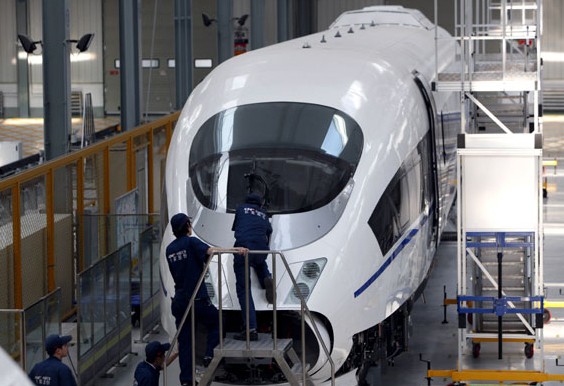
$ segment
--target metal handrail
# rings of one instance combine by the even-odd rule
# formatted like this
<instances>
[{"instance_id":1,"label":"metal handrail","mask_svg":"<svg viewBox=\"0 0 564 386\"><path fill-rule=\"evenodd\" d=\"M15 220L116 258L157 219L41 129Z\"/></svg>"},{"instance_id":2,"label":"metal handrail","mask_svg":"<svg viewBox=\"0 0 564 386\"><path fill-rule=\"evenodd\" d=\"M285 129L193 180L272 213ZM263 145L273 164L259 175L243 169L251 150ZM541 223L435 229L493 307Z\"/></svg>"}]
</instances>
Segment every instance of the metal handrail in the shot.
<instances>
[{"instance_id":1,"label":"metal handrail","mask_svg":"<svg viewBox=\"0 0 564 386\"><path fill-rule=\"evenodd\" d=\"M245 260L245 281L246 321L245 325L246 343L246 350L250 349L249 307L249 264L248 260L249 254L272 254L272 263L273 285L276 286L276 260L275 256L279 255L291 280L296 293L300 300L302 359L302 373L303 383L305 386L307 377L305 358L305 322L304 313L309 317L314 332L330 364L331 370L331 385L335 386L335 365L332 359L328 348L323 340L303 295L297 284L297 282L282 252L269 250L252 250L244 254ZM163 366L164 385L167 385L167 366L169 359L178 340L179 333L182 329L189 313L192 308L195 301L196 294L204 281L214 255L218 255L218 300L219 326L219 347L223 349L223 332L222 313L223 309L222 294L222 285L221 258L222 254L239 254L239 250L234 248L228 248L226 249L215 249L213 253L207 261L204 267L179 326L171 342L171 346L166 355ZM195 386L195 317L193 312L191 318L192 381ZM277 344L277 292L274 288L273 295L273 349L276 350Z\"/></svg>"},{"instance_id":2,"label":"metal handrail","mask_svg":"<svg viewBox=\"0 0 564 386\"><path fill-rule=\"evenodd\" d=\"M320 343L322 348L328 359L331 369L331 385L335 386L335 366L329 351L321 337L320 333L308 307L295 278L291 272L290 268L282 252L278 251L272 251L280 255L294 287L300 299L301 307L302 333L302 368L305 385L305 329L303 316L305 312L310 319L313 329L317 338Z\"/></svg>"},{"instance_id":3,"label":"metal handrail","mask_svg":"<svg viewBox=\"0 0 564 386\"><path fill-rule=\"evenodd\" d=\"M199 278L182 319L172 340L170 349L168 351L163 364L163 368L164 384L167 385L167 364L171 354L178 340L178 337L183 327L187 317L192 307L195 300L196 295L204 280L205 276L209 269L212 260L211 257L207 260L201 275ZM194 329L194 313L192 313L191 324L192 332L192 377L194 383L195 381L195 359L194 352L195 348Z\"/></svg>"}]
</instances>

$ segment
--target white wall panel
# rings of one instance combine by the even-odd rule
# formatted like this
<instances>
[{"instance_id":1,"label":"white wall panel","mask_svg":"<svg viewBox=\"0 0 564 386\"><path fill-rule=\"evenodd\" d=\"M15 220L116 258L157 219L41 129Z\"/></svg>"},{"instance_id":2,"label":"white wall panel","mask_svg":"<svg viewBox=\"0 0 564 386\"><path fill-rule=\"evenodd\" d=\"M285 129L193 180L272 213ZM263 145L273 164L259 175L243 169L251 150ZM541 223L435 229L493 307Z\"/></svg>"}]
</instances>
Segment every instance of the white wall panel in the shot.
<instances>
[{"instance_id":1,"label":"white wall panel","mask_svg":"<svg viewBox=\"0 0 564 386\"><path fill-rule=\"evenodd\" d=\"M265 16L264 29L265 27L264 36L264 42L265 46L271 45L277 43L277 0L265 0Z\"/></svg>"},{"instance_id":2,"label":"white wall panel","mask_svg":"<svg viewBox=\"0 0 564 386\"><path fill-rule=\"evenodd\" d=\"M542 41L542 46L541 48L543 53L560 53L561 56L564 56L564 29L562 21L564 17L564 2L561 0L544 0L544 21ZM549 61L546 55L547 60L544 61L544 71L543 76L545 80L564 80L564 62L560 61Z\"/></svg>"},{"instance_id":3,"label":"white wall panel","mask_svg":"<svg viewBox=\"0 0 564 386\"><path fill-rule=\"evenodd\" d=\"M12 83L17 82L16 57L17 38L16 35L16 21L15 0L8 1L4 1L0 1L0 34L2 41L0 44L0 83Z\"/></svg>"},{"instance_id":4,"label":"white wall panel","mask_svg":"<svg viewBox=\"0 0 564 386\"><path fill-rule=\"evenodd\" d=\"M71 80L74 87L78 83L99 83L103 82L103 65L102 60L103 50L102 37L103 33L102 28L102 7L101 0L71 0L69 5L70 9L70 39L78 39L86 33L95 33L94 39L88 50L83 53L77 54L76 44L72 42L71 71Z\"/></svg>"},{"instance_id":5,"label":"white wall panel","mask_svg":"<svg viewBox=\"0 0 564 386\"><path fill-rule=\"evenodd\" d=\"M37 41L42 40L42 0L29 0L28 4L29 20L28 30L30 39ZM29 81L31 86L35 83L42 83L43 78L42 73L41 56L42 48L39 44L35 54L29 54L30 72L30 77ZM30 95L30 107L31 105L31 99L34 95Z\"/></svg>"},{"instance_id":6,"label":"white wall panel","mask_svg":"<svg viewBox=\"0 0 564 386\"><path fill-rule=\"evenodd\" d=\"M69 4L70 18L70 33L69 38L77 40L86 33L95 33L94 39L86 52L78 54L76 48L76 43L71 43L71 89L80 91L84 93L91 92L94 107L103 106L103 80L102 7L101 0L70 0ZM36 54L30 55L31 74L30 79L31 88L30 103L31 108L41 108L43 104L42 96L43 84L41 47L39 47ZM42 40L42 0L29 0L30 39Z\"/></svg>"}]
</instances>

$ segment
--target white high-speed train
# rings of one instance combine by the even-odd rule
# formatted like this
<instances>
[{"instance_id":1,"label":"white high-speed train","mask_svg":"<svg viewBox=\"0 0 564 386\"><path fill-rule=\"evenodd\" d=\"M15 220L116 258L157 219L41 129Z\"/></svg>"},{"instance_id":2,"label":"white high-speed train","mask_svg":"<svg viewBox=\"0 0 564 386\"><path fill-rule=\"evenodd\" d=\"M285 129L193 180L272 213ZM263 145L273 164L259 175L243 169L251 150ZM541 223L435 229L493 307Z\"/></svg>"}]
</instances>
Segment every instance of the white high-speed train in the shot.
<instances>
[{"instance_id":1,"label":"white high-speed train","mask_svg":"<svg viewBox=\"0 0 564 386\"><path fill-rule=\"evenodd\" d=\"M445 44L448 33L438 28L439 46L435 52L435 26L418 11L395 6L377 6L344 13L327 30L237 56L216 67L192 92L178 121L169 150L166 169L166 201L163 210L166 225L161 252L161 273L164 289L162 324L171 335L175 330L169 304L175 290L163 250L173 238L168 219L179 211L193 217L194 234L212 246L230 247L235 242L231 228L236 207L250 190L262 192L273 227L270 248L284 253L304 295L343 384L363 384L365 370L376 361L388 358L407 348L408 312L427 279L439 239L455 194L455 142L460 123L460 94L431 91L437 67L440 72L455 60L455 43ZM278 337L293 337L296 350L301 351L298 314L301 306L288 276L277 263ZM228 331L240 331L241 321L231 257L223 259L223 307ZM330 364L308 322L306 337L306 350L309 374L316 385L330 378ZM253 294L260 331L271 328L272 312L252 272ZM284 381L273 365L252 373L258 384ZM248 383L248 367L231 365L229 383ZM217 305L217 266L215 262L207 285Z\"/></svg>"}]
</instances>

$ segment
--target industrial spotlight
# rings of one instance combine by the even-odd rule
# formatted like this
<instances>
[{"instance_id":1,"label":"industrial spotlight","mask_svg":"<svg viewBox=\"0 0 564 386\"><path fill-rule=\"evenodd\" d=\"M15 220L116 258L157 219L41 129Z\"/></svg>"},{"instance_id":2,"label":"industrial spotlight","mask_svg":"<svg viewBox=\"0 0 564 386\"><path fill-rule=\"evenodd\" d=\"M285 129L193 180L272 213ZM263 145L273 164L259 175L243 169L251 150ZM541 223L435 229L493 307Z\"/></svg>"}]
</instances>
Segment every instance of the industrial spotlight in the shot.
<instances>
[{"instance_id":1,"label":"industrial spotlight","mask_svg":"<svg viewBox=\"0 0 564 386\"><path fill-rule=\"evenodd\" d=\"M234 18L240 26L243 26L245 23L249 15L248 14L244 14L238 18Z\"/></svg>"},{"instance_id":2,"label":"industrial spotlight","mask_svg":"<svg viewBox=\"0 0 564 386\"><path fill-rule=\"evenodd\" d=\"M84 35L78 40L67 40L67 42L73 42L77 43L76 48L80 51L78 52L82 52L86 51L89 47L93 39L94 35L94 33L88 33Z\"/></svg>"},{"instance_id":3,"label":"industrial spotlight","mask_svg":"<svg viewBox=\"0 0 564 386\"><path fill-rule=\"evenodd\" d=\"M202 18L204 26L209 27L212 23L217 21L218 20L209 17L206 13L202 13ZM239 25L239 26L243 26L249 16L248 14L245 14L240 17L236 17L231 20L237 21Z\"/></svg>"},{"instance_id":4,"label":"industrial spotlight","mask_svg":"<svg viewBox=\"0 0 564 386\"><path fill-rule=\"evenodd\" d=\"M25 52L29 54L33 53L36 49L37 47L36 43L42 44L42 41L33 41L27 36L22 34L18 34L18 39L20 42Z\"/></svg>"},{"instance_id":5,"label":"industrial spotlight","mask_svg":"<svg viewBox=\"0 0 564 386\"><path fill-rule=\"evenodd\" d=\"M209 17L206 13L202 13L202 18L204 26L208 27L214 22L218 20L214 19L213 19Z\"/></svg>"}]
</instances>

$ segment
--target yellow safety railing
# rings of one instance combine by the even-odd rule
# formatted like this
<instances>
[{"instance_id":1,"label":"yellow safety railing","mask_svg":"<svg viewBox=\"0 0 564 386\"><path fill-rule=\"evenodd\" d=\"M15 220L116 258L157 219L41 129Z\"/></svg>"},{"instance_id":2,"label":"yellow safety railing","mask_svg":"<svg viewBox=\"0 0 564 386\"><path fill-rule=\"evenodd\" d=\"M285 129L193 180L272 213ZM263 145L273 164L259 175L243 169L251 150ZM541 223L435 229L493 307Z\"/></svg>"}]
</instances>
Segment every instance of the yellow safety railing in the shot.
<instances>
[{"instance_id":1,"label":"yellow safety railing","mask_svg":"<svg viewBox=\"0 0 564 386\"><path fill-rule=\"evenodd\" d=\"M0 292L13 295L6 298L0 297L0 308L22 308L59 286L71 287L62 292L71 295L75 281L74 276L67 280L61 275L74 275L73 271L67 267L68 261L64 260L69 249L65 248L61 254L57 242L67 238L72 239L72 253L77 259L77 268L79 272L83 270L84 237L82 224L85 207L95 206L100 214L111 214L113 199L138 186L136 166L138 153L146 152L146 182L146 206L149 213L154 213L158 193L164 176L160 175L174 126L179 116L177 112L98 142L86 148L73 152L6 178L0 181L0 209L4 208L0 226L0 262L6 270L11 267L5 289L0 287ZM44 268L43 278L40 271L27 272L36 266ZM56 227L66 221L63 234ZM62 313L72 312L72 307L67 307ZM101 249L100 255L111 252Z\"/></svg>"},{"instance_id":2,"label":"yellow safety railing","mask_svg":"<svg viewBox=\"0 0 564 386\"><path fill-rule=\"evenodd\" d=\"M456 382L469 381L497 381L499 382L514 381L543 382L554 381L564 381L564 374L551 374L538 371L520 370L463 370L459 371L455 370L428 370L427 374L429 378L438 377L442 377L449 378Z\"/></svg>"}]
</instances>

